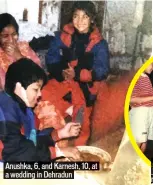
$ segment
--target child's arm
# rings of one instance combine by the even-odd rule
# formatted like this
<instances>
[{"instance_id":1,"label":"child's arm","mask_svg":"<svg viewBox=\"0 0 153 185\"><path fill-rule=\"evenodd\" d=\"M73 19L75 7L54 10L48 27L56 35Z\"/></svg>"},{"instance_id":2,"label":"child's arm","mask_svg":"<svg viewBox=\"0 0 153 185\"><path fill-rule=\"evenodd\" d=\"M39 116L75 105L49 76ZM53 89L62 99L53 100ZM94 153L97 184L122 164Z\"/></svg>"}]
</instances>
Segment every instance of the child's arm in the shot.
<instances>
[{"instance_id":1,"label":"child's arm","mask_svg":"<svg viewBox=\"0 0 153 185\"><path fill-rule=\"evenodd\" d=\"M147 97L132 97L130 101L131 104L138 103L139 104L151 101L153 100L153 96L149 96Z\"/></svg>"}]
</instances>

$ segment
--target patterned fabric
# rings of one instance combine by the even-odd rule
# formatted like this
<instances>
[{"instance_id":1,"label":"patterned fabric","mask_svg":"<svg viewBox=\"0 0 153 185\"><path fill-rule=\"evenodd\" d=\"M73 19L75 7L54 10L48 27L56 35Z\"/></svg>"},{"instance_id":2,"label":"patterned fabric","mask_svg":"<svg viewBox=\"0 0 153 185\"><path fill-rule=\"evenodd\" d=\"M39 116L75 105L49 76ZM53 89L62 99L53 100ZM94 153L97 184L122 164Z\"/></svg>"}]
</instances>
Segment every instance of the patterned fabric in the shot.
<instances>
[{"instance_id":1,"label":"patterned fabric","mask_svg":"<svg viewBox=\"0 0 153 185\"><path fill-rule=\"evenodd\" d=\"M135 85L134 89L133 90L132 95L133 99L135 97L147 97L151 96L149 97L153 96L153 88L150 80L148 76L147 75L145 76L140 76L140 77ZM131 104L131 107L136 107L143 106L152 107L153 105L153 101L147 101L149 102L137 103Z\"/></svg>"},{"instance_id":2,"label":"patterned fabric","mask_svg":"<svg viewBox=\"0 0 153 185\"><path fill-rule=\"evenodd\" d=\"M2 89L3 89L5 82L5 75L10 64L11 64L16 61L15 60L14 58L7 55L1 47L0 50L0 78L1 84L0 84ZM33 61L39 65L41 65L40 62L39 58L37 56L34 51L30 48L28 43L23 41L24 42L18 42L18 47L20 51L23 56L33 60Z\"/></svg>"},{"instance_id":3,"label":"patterned fabric","mask_svg":"<svg viewBox=\"0 0 153 185\"><path fill-rule=\"evenodd\" d=\"M37 106L34 111L37 116L37 117L40 121L39 126L39 130L41 130L52 127L56 129L58 129L62 128L65 124L65 122L62 116L59 111L55 108L55 106L48 101L41 101Z\"/></svg>"}]
</instances>

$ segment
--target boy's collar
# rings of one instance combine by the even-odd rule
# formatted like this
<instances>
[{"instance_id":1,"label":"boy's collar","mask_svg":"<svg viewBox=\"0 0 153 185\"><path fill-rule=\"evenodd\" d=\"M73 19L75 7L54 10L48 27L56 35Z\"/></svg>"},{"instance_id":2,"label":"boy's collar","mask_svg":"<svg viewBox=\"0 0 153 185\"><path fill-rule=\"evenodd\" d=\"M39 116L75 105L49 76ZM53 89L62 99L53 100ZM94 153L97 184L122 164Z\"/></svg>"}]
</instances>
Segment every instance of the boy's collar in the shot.
<instances>
[{"instance_id":1,"label":"boy's collar","mask_svg":"<svg viewBox=\"0 0 153 185\"><path fill-rule=\"evenodd\" d=\"M14 93L12 94L10 94L5 91L3 92L5 92L7 96L11 97L15 102L17 102L24 113L26 112L27 105L25 103L19 96Z\"/></svg>"}]
</instances>

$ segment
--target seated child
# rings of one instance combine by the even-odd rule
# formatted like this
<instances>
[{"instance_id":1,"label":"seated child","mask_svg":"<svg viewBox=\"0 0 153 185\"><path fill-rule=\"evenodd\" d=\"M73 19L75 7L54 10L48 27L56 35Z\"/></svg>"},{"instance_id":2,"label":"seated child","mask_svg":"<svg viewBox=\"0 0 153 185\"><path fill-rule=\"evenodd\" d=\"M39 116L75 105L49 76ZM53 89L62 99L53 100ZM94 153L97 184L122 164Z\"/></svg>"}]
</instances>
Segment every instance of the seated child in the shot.
<instances>
[{"instance_id":1,"label":"seated child","mask_svg":"<svg viewBox=\"0 0 153 185\"><path fill-rule=\"evenodd\" d=\"M47 79L46 75L42 68L36 64L32 60L25 58L23 58L10 65L6 74L5 85L5 91L0 92L0 139L2 142L4 147L2 151L2 159L5 161L49 161L54 158L60 156L71 157L75 159L78 159L80 155L79 151L75 148L60 148L54 147L56 140L79 135L81 125L78 123L69 123L62 128L55 131L53 128L48 128L41 130L36 130L33 111L32 109L35 107L41 95L41 90L46 83ZM22 126L24 131L22 133L21 131Z\"/></svg>"}]
</instances>

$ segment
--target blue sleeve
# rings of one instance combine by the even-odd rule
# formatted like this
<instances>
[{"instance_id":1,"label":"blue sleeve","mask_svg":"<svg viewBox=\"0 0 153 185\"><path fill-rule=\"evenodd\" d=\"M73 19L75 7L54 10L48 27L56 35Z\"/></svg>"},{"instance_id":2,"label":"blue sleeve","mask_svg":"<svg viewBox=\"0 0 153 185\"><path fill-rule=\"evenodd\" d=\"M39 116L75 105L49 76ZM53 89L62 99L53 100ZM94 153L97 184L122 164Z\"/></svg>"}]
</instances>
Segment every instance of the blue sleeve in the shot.
<instances>
[{"instance_id":1,"label":"blue sleeve","mask_svg":"<svg viewBox=\"0 0 153 185\"><path fill-rule=\"evenodd\" d=\"M93 80L99 81L105 79L107 76L109 72L109 51L107 42L104 40L102 40L99 44L95 45L94 49L93 47L94 56L94 60L92 76Z\"/></svg>"},{"instance_id":2,"label":"blue sleeve","mask_svg":"<svg viewBox=\"0 0 153 185\"><path fill-rule=\"evenodd\" d=\"M8 103L7 101L5 105L4 103L2 104L1 105L1 113L4 120L5 118L5 121L16 122L16 123L20 123L21 120L20 119L19 108L13 103L8 101Z\"/></svg>"},{"instance_id":3,"label":"blue sleeve","mask_svg":"<svg viewBox=\"0 0 153 185\"><path fill-rule=\"evenodd\" d=\"M5 121L5 118L2 110L0 106L0 121Z\"/></svg>"},{"instance_id":4,"label":"blue sleeve","mask_svg":"<svg viewBox=\"0 0 153 185\"><path fill-rule=\"evenodd\" d=\"M4 138L6 134L5 122L5 118L2 110L0 106L0 140Z\"/></svg>"},{"instance_id":5,"label":"blue sleeve","mask_svg":"<svg viewBox=\"0 0 153 185\"><path fill-rule=\"evenodd\" d=\"M20 117L17 106L16 105L10 98L6 98L7 96L5 95L4 97L4 94L2 98L1 96L0 103L0 134L2 138L6 137L10 133L16 134L20 134L21 123L20 122Z\"/></svg>"},{"instance_id":6,"label":"blue sleeve","mask_svg":"<svg viewBox=\"0 0 153 185\"><path fill-rule=\"evenodd\" d=\"M51 155L48 147L51 145L52 146L54 146L54 142L51 137L50 137L46 135L41 136L37 136L37 146L35 146L33 142L25 137L25 136L21 134L20 129L20 123L16 122L9 121L9 120L11 117L10 115L9 118L7 116L7 120L3 121L0 121L0 139L2 140L4 147L2 154L2 157L4 161L43 161L49 161Z\"/></svg>"},{"instance_id":7,"label":"blue sleeve","mask_svg":"<svg viewBox=\"0 0 153 185\"><path fill-rule=\"evenodd\" d=\"M46 56L45 61L46 59L46 65L52 64L59 63L61 59L60 51L62 43L60 37L60 33L56 33L54 38L51 40L49 48L47 53Z\"/></svg>"}]
</instances>

